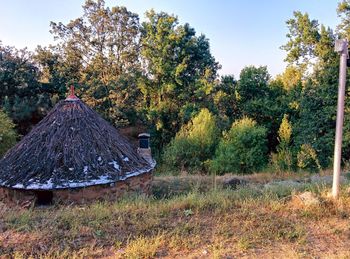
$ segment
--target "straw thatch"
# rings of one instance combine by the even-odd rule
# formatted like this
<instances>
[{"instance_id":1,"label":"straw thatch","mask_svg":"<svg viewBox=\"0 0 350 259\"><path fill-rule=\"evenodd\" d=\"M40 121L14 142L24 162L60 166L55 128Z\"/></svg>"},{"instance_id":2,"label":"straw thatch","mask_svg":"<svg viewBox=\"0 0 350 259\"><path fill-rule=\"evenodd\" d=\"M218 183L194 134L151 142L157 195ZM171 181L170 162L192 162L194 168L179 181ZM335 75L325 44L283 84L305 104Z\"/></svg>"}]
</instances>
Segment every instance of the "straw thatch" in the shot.
<instances>
[{"instance_id":1,"label":"straw thatch","mask_svg":"<svg viewBox=\"0 0 350 259\"><path fill-rule=\"evenodd\" d=\"M27 135L0 160L0 186L22 189L45 190L82 187L100 184L112 183L134 176L151 171L154 167L154 163L149 163L140 156L132 145L112 126L77 98L67 98L66 100L60 101L46 117Z\"/></svg>"}]
</instances>

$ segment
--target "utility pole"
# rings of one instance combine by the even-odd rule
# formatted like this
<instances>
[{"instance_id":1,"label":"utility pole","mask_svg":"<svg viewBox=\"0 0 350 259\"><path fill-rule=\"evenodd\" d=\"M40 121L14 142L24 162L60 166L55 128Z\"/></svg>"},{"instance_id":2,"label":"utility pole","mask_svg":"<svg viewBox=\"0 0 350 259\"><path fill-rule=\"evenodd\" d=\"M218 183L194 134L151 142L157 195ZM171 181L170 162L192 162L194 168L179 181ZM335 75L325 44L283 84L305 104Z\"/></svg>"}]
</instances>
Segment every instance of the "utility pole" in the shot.
<instances>
[{"instance_id":1,"label":"utility pole","mask_svg":"<svg viewBox=\"0 0 350 259\"><path fill-rule=\"evenodd\" d=\"M337 109L336 128L335 140L334 155L333 178L333 183L332 194L333 198L338 198L339 194L339 188L341 168L341 160L342 138L343 127L344 113L344 104L346 81L347 64L348 54L348 41L344 39L336 40L335 45L335 51L339 53L340 55L339 80Z\"/></svg>"}]
</instances>

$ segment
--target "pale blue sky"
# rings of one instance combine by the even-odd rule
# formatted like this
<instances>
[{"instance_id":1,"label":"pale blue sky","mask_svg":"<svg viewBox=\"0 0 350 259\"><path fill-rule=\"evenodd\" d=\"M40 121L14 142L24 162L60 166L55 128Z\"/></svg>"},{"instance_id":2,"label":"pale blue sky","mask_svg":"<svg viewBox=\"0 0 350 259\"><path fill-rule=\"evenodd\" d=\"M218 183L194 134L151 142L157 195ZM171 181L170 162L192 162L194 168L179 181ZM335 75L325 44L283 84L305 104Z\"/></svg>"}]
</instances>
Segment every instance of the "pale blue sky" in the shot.
<instances>
[{"instance_id":1,"label":"pale blue sky","mask_svg":"<svg viewBox=\"0 0 350 259\"><path fill-rule=\"evenodd\" d=\"M291 17L294 10L299 10L303 12L308 12L312 19L317 19L321 23L334 28L339 21L336 12L337 0L218 0L214 1L206 0L106 0L107 6L120 5L126 6L130 10L139 14L142 21L145 11L152 8L158 11L163 11L177 15L181 23L187 22L196 29L197 33L204 33L210 40L212 53L222 66L221 74L234 74L237 78L241 69L248 65L267 65L269 71L273 76L284 71L285 65L283 61L285 54L279 47L285 43L287 30L285 21ZM49 25L50 21L66 23L70 20L81 16L82 12L81 6L85 0L14 0L8 1L2 0L0 7L1 12L0 19L0 40L6 45L11 45L19 48L28 47L31 51L38 45L47 45L53 42L53 38L49 32Z\"/></svg>"}]
</instances>

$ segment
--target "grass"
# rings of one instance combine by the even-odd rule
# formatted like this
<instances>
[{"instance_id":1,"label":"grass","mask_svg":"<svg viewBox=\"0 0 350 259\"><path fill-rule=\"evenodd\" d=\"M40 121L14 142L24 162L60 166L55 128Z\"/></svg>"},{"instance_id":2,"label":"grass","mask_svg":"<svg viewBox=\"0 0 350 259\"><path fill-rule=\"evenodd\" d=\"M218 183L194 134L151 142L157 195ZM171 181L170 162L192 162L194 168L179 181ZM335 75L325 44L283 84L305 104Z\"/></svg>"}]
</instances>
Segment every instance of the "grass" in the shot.
<instances>
[{"instance_id":1,"label":"grass","mask_svg":"<svg viewBox=\"0 0 350 259\"><path fill-rule=\"evenodd\" d=\"M264 176L250 176L254 184L235 189L210 188L211 180L203 176L183 176L181 177L159 177L155 179L154 196L150 197L140 196L129 197L114 203L96 203L85 206L58 206L30 209L10 208L0 204L0 255L6 258L151 258L159 257L172 258L193 258L262 257L296 258L303 257L318 257L324 255L333 258L349 257L348 244L350 236L349 218L350 214L350 197L344 185L339 202L335 202L326 197L330 186L307 183L296 186L272 186L263 189ZM311 191L322 201L318 206L306 207L293 200L293 194L304 191Z\"/></svg>"}]
</instances>

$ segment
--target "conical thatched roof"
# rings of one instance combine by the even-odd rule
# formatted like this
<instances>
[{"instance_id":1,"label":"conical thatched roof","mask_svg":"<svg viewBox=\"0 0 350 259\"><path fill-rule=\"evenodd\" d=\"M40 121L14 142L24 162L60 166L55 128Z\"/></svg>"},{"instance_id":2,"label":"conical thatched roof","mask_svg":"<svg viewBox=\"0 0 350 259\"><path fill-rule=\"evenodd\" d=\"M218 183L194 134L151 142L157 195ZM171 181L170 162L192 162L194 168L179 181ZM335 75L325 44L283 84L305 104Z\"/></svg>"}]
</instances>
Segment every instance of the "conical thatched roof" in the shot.
<instances>
[{"instance_id":1,"label":"conical thatched roof","mask_svg":"<svg viewBox=\"0 0 350 259\"><path fill-rule=\"evenodd\" d=\"M100 184L112 183L150 171L154 168L154 164L150 164L139 155L136 150L118 131L75 96L71 96L64 100L59 102L41 122L0 160L0 186L24 189L41 190L82 187Z\"/></svg>"}]
</instances>

